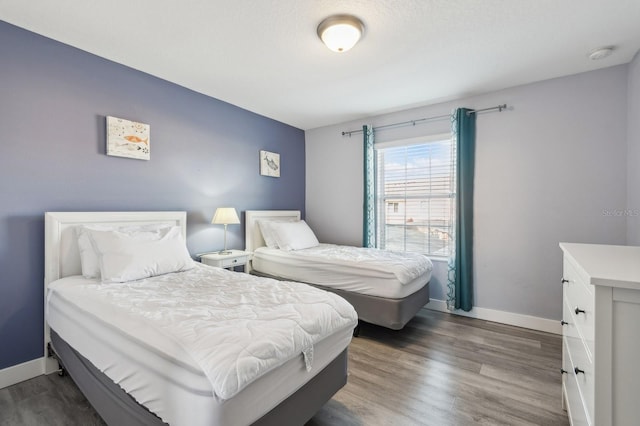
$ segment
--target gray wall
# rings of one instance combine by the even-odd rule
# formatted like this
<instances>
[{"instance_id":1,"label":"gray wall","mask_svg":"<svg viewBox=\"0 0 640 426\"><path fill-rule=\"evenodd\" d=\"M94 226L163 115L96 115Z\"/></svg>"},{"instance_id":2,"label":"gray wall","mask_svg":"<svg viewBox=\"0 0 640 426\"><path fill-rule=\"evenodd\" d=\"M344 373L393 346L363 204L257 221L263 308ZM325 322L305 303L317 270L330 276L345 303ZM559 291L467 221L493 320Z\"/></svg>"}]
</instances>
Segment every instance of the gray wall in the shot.
<instances>
[{"instance_id":1,"label":"gray wall","mask_svg":"<svg viewBox=\"0 0 640 426\"><path fill-rule=\"evenodd\" d=\"M247 209L304 209L304 135L302 131L28 32L0 22L0 224L0 369L38 358L43 355L43 213L47 211L122 210L186 210L188 214L188 247L192 253L221 249L223 227L209 224L217 206L234 206L241 212ZM105 118L106 114L151 124L151 161L144 161L105 156ZM258 152L261 148L281 153L282 177L278 179L259 176ZM243 227L230 225L229 247L243 248Z\"/></svg>"},{"instance_id":2,"label":"gray wall","mask_svg":"<svg viewBox=\"0 0 640 426\"><path fill-rule=\"evenodd\" d=\"M511 107L509 111L480 114L477 120L475 219L475 306L549 319L561 319L561 253L557 243L561 241L624 244L626 240L626 217L607 216L606 212L625 208L627 199L626 183L627 129L627 65L597 71L526 85L471 98L370 118L367 122L375 126L446 114L456 107L482 108L506 103ZM355 121L306 131L306 218L323 242L360 244L362 230L362 163L361 134L343 138L340 131L360 129L364 121ZM376 132L376 140L391 140L449 131L448 119L436 122ZM431 290L432 299L445 299L446 267L437 263Z\"/></svg>"},{"instance_id":3,"label":"gray wall","mask_svg":"<svg viewBox=\"0 0 640 426\"><path fill-rule=\"evenodd\" d=\"M640 52L638 52L633 61L629 64L628 73L628 96L627 132L628 144L627 167L628 174L627 195L627 243L630 245L640 245Z\"/></svg>"}]
</instances>

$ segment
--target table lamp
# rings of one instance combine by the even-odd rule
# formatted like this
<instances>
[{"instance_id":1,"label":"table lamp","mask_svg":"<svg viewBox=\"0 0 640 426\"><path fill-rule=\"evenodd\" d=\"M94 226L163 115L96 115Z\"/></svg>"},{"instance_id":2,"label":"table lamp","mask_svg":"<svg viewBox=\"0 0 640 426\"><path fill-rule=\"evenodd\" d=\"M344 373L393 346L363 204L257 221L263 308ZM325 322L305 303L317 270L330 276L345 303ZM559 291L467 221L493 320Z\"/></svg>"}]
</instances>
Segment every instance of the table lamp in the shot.
<instances>
[{"instance_id":1,"label":"table lamp","mask_svg":"<svg viewBox=\"0 0 640 426\"><path fill-rule=\"evenodd\" d=\"M224 248L218 254L229 254L232 252L227 250L227 224L241 224L235 208L227 207L217 208L215 212L214 216L212 220L212 224L224 224Z\"/></svg>"}]
</instances>

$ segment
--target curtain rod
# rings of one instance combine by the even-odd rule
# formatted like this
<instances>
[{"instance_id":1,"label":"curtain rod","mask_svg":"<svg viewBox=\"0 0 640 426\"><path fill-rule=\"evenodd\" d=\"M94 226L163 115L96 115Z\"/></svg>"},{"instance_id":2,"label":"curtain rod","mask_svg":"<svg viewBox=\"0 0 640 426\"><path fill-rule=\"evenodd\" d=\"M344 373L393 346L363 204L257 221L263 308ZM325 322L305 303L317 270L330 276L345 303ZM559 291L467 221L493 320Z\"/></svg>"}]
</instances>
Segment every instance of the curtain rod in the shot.
<instances>
[{"instance_id":1,"label":"curtain rod","mask_svg":"<svg viewBox=\"0 0 640 426\"><path fill-rule=\"evenodd\" d=\"M429 121L435 121L440 120L451 117L451 114L447 114L445 115L435 116L402 122L379 126L373 128L374 132L376 130L393 127L397 127L402 126L411 125L415 126L417 123L421 123ZM476 113L492 111L497 110L500 112L507 108L507 104L502 104L497 106L474 110L468 111L467 114L468 115ZM357 130L347 131L342 131L342 136L350 136L355 133L361 133L364 131L361 129Z\"/></svg>"}]
</instances>

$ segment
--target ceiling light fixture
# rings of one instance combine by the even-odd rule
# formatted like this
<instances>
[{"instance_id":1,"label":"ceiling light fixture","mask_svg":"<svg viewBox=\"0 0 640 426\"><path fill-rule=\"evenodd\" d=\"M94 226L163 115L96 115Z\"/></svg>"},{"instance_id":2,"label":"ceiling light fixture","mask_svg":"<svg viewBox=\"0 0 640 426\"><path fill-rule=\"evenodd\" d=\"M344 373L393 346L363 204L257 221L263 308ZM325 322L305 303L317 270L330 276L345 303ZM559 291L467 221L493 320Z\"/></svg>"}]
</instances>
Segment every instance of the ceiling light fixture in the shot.
<instances>
[{"instance_id":1,"label":"ceiling light fixture","mask_svg":"<svg viewBox=\"0 0 640 426\"><path fill-rule=\"evenodd\" d=\"M330 50L341 53L350 50L360 39L364 32L364 25L362 21L356 17L351 15L333 15L323 20L317 27L317 33L319 37Z\"/></svg>"},{"instance_id":2,"label":"ceiling light fixture","mask_svg":"<svg viewBox=\"0 0 640 426\"><path fill-rule=\"evenodd\" d=\"M607 57L611 55L613 52L615 48L614 46L604 46L606 47L602 47L595 49L589 53L588 57L592 60L599 60Z\"/></svg>"}]
</instances>

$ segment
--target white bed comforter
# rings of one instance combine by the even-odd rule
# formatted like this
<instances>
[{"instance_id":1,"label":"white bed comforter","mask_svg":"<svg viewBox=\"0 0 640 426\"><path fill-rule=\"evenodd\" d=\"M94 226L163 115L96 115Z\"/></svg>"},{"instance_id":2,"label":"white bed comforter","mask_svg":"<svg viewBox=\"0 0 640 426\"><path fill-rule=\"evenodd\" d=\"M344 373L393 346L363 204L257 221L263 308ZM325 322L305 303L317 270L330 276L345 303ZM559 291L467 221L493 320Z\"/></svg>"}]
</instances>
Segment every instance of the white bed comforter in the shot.
<instances>
[{"instance_id":1,"label":"white bed comforter","mask_svg":"<svg viewBox=\"0 0 640 426\"><path fill-rule=\"evenodd\" d=\"M401 284L407 284L427 272L432 270L433 266L429 258L421 254L404 252L396 252L378 249L329 244L321 244L315 247L287 252L287 255L299 256L315 259L313 261L338 263L354 267L393 273Z\"/></svg>"},{"instance_id":2,"label":"white bed comforter","mask_svg":"<svg viewBox=\"0 0 640 426\"><path fill-rule=\"evenodd\" d=\"M79 285L60 280L50 284L49 290L124 332L143 341L146 327L153 327L180 345L202 369L211 383L215 395L222 399L230 399L253 381L296 356L304 355L307 369L311 368L314 344L339 329L352 328L357 324L357 314L351 305L338 296L300 283L276 281L197 264L192 270L137 281L113 284L87 283Z\"/></svg>"}]
</instances>

